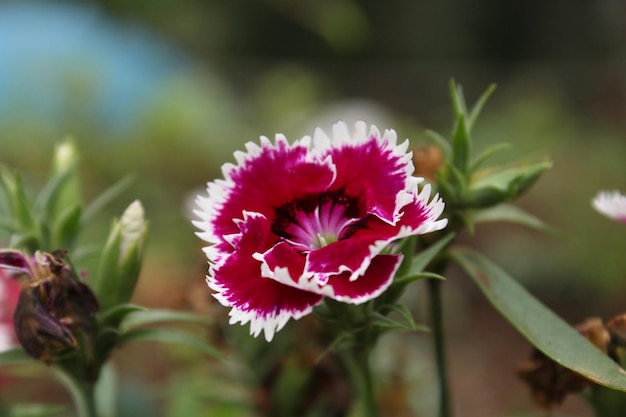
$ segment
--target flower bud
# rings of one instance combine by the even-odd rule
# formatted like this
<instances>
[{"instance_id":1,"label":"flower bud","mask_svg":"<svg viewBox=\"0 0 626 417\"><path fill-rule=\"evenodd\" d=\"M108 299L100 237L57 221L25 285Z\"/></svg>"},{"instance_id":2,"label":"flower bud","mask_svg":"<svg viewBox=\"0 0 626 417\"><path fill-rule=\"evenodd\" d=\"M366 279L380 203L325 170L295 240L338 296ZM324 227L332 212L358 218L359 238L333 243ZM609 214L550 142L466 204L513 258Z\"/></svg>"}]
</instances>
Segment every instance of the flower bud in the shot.
<instances>
[{"instance_id":1,"label":"flower bud","mask_svg":"<svg viewBox=\"0 0 626 417\"><path fill-rule=\"evenodd\" d=\"M27 275L29 279L20 291L18 302L13 315L14 328L18 339L28 354L37 359L41 359L48 363L57 355L70 348L78 348L77 340L90 337L93 331L94 316L98 309L98 302L88 286L79 281L63 258L67 251L57 251L52 253L36 253L33 262L18 252L4 252L0 258L0 266Z\"/></svg>"},{"instance_id":2,"label":"flower bud","mask_svg":"<svg viewBox=\"0 0 626 417\"><path fill-rule=\"evenodd\" d=\"M142 261L144 243L147 230L147 224L145 220L143 207L139 201L133 201L124 212L119 220L114 223L102 254L99 272L94 285L94 289L104 310L121 303L126 303L130 301L138 279Z\"/></svg>"},{"instance_id":3,"label":"flower bud","mask_svg":"<svg viewBox=\"0 0 626 417\"><path fill-rule=\"evenodd\" d=\"M531 389L534 400L538 405L547 410L561 404L567 395L571 393L578 393L591 384L589 380L577 373L562 366L539 351L535 349L530 360L521 366L518 371L518 375L528 384ZM610 337L603 324L601 319L593 317L587 319L582 323L576 326L577 331L603 352L607 353Z\"/></svg>"},{"instance_id":4,"label":"flower bud","mask_svg":"<svg viewBox=\"0 0 626 417\"><path fill-rule=\"evenodd\" d=\"M542 162L534 164L506 169L489 174L471 182L468 190L463 199L463 206L470 208L482 208L491 207L503 202L515 199L523 194L539 177L545 170L551 167L551 162Z\"/></svg>"},{"instance_id":5,"label":"flower bud","mask_svg":"<svg viewBox=\"0 0 626 417\"><path fill-rule=\"evenodd\" d=\"M435 145L430 145L426 147L420 147L413 150L413 160L415 167L414 175L418 177L423 177L433 183L436 179L436 174L439 169L444 166L444 158L440 147Z\"/></svg>"}]
</instances>

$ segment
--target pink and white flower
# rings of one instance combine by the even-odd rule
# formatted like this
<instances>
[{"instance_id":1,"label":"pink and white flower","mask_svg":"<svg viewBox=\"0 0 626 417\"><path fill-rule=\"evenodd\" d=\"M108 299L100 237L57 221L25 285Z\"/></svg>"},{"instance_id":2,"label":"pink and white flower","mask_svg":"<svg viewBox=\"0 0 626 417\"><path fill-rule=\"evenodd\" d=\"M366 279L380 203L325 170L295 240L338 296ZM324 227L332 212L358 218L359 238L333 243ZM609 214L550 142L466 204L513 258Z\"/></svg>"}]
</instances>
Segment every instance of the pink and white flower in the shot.
<instances>
[{"instance_id":1,"label":"pink and white flower","mask_svg":"<svg viewBox=\"0 0 626 417\"><path fill-rule=\"evenodd\" d=\"M626 196L623 195L616 191L609 192L607 191L600 191L592 202L593 207L598 211L608 217L623 223L626 223Z\"/></svg>"},{"instance_id":2,"label":"pink and white flower","mask_svg":"<svg viewBox=\"0 0 626 417\"><path fill-rule=\"evenodd\" d=\"M283 135L276 135L274 143L262 136L259 144L246 143L246 152L235 152L236 164L226 164L221 168L225 177L208 183L208 196L198 196L195 226L199 228L198 236L212 245L204 249L210 263L207 280L215 298L230 309L230 323L250 323L252 335L257 336L263 331L268 342L291 318L297 319L307 314L326 297L348 303L359 304L377 297L389 286L402 259L401 255L384 250L397 239L439 230L446 226L447 219L439 219L445 203L437 196L430 200L431 188L428 183L418 190L418 185L424 179L411 176L414 170L408 140L398 145L395 130L386 130L382 135L374 125L368 129L364 122L357 122L352 133L344 122L334 124L331 137L318 128L312 137L306 136L290 145Z\"/></svg>"}]
</instances>

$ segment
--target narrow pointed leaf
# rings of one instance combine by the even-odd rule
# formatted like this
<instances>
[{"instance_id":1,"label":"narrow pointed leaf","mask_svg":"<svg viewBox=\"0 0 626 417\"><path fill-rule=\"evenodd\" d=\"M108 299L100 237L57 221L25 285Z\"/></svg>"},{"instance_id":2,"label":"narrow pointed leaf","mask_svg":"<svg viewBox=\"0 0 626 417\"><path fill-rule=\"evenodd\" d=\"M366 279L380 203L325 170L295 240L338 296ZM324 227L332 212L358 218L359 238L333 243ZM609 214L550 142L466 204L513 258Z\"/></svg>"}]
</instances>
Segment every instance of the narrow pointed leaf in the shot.
<instances>
[{"instance_id":1,"label":"narrow pointed leaf","mask_svg":"<svg viewBox=\"0 0 626 417\"><path fill-rule=\"evenodd\" d=\"M201 323L208 324L213 321L206 315L190 312L160 309L150 309L152 310L135 311L126 316L120 324L120 332L125 333L130 330L140 327L154 324L158 324L168 322L193 323Z\"/></svg>"},{"instance_id":2,"label":"narrow pointed leaf","mask_svg":"<svg viewBox=\"0 0 626 417\"><path fill-rule=\"evenodd\" d=\"M34 248L33 252L41 247L39 238L34 232L25 233L13 234L10 239L10 247L15 248L25 248L29 249Z\"/></svg>"},{"instance_id":3,"label":"narrow pointed leaf","mask_svg":"<svg viewBox=\"0 0 626 417\"><path fill-rule=\"evenodd\" d=\"M557 233L555 229L538 218L518 207L510 204L500 204L494 207L478 211L473 217L474 223L501 222L505 222L517 224L541 231L553 234Z\"/></svg>"},{"instance_id":4,"label":"narrow pointed leaf","mask_svg":"<svg viewBox=\"0 0 626 417\"><path fill-rule=\"evenodd\" d=\"M468 171L470 154L471 152L471 145L470 134L465 116L462 114L457 117L454 130L452 135L451 142L453 152L452 159L453 164L460 172L464 174Z\"/></svg>"},{"instance_id":5,"label":"narrow pointed leaf","mask_svg":"<svg viewBox=\"0 0 626 417\"><path fill-rule=\"evenodd\" d=\"M129 314L141 311L146 311L147 308L137 305L127 303L129 304L120 304L110 308L98 314L98 321L101 326L109 326L118 327L120 322Z\"/></svg>"},{"instance_id":6,"label":"narrow pointed leaf","mask_svg":"<svg viewBox=\"0 0 626 417\"><path fill-rule=\"evenodd\" d=\"M80 204L75 204L74 206L68 207L54 219L51 232L51 247L66 248L72 247L75 240L78 235L82 211L82 208Z\"/></svg>"},{"instance_id":7,"label":"narrow pointed leaf","mask_svg":"<svg viewBox=\"0 0 626 417\"><path fill-rule=\"evenodd\" d=\"M118 376L114 366L110 360L104 364L100 371L98 379L95 385L94 393L96 409L98 417L117 417L118 393Z\"/></svg>"},{"instance_id":8,"label":"narrow pointed leaf","mask_svg":"<svg viewBox=\"0 0 626 417\"><path fill-rule=\"evenodd\" d=\"M503 150L508 149L511 147L509 143L501 143L490 147L485 150L480 154L476 157L470 168L470 173L472 174L488 159L496 153Z\"/></svg>"},{"instance_id":9,"label":"narrow pointed leaf","mask_svg":"<svg viewBox=\"0 0 626 417\"><path fill-rule=\"evenodd\" d=\"M104 208L128 189L134 180L132 176L127 176L111 186L102 193L85 208L83 218L86 223L94 219L96 215L100 213Z\"/></svg>"},{"instance_id":10,"label":"narrow pointed leaf","mask_svg":"<svg viewBox=\"0 0 626 417\"><path fill-rule=\"evenodd\" d=\"M0 181L4 189L7 203L12 217L17 228L21 231L31 231L34 227L34 220L30 202L24 191L23 185L19 174L12 171L4 166L0 166Z\"/></svg>"},{"instance_id":11,"label":"narrow pointed leaf","mask_svg":"<svg viewBox=\"0 0 626 417\"><path fill-rule=\"evenodd\" d=\"M412 236L403 240L399 246L396 253L400 253L404 256L401 263L395 275L401 277L406 275L409 270L413 260L417 245L417 236Z\"/></svg>"},{"instance_id":12,"label":"narrow pointed leaf","mask_svg":"<svg viewBox=\"0 0 626 417\"><path fill-rule=\"evenodd\" d=\"M0 415L4 417L59 417L67 415L67 407L63 405L26 404L17 404L7 408L0 406Z\"/></svg>"},{"instance_id":13,"label":"narrow pointed leaf","mask_svg":"<svg viewBox=\"0 0 626 417\"><path fill-rule=\"evenodd\" d=\"M496 88L496 84L491 84L486 90L479 98L472 108L468 117L468 128L471 130L482 110L482 109L489 98Z\"/></svg>"},{"instance_id":14,"label":"narrow pointed leaf","mask_svg":"<svg viewBox=\"0 0 626 417\"><path fill-rule=\"evenodd\" d=\"M401 304L395 304L390 306L389 305L389 310L398 314L404 319L404 323L408 325L409 330L416 331L431 331L427 326L415 323L413 316L409 310L405 305Z\"/></svg>"},{"instance_id":15,"label":"narrow pointed leaf","mask_svg":"<svg viewBox=\"0 0 626 417\"><path fill-rule=\"evenodd\" d=\"M79 416L88 416L92 415L89 395L76 378L65 369L59 366L53 366L51 368L55 377L68 391L72 397L76 411Z\"/></svg>"},{"instance_id":16,"label":"narrow pointed leaf","mask_svg":"<svg viewBox=\"0 0 626 417\"><path fill-rule=\"evenodd\" d=\"M219 350L193 335L185 332L159 328L143 328L130 331L123 335L118 340L118 344L123 345L132 342L143 341L147 341L177 344L188 346L196 349L210 356L223 360L223 355Z\"/></svg>"},{"instance_id":17,"label":"narrow pointed leaf","mask_svg":"<svg viewBox=\"0 0 626 417\"><path fill-rule=\"evenodd\" d=\"M53 175L44 186L37 196L34 203L34 207L38 216L53 219L58 215L57 211L71 204L75 205L80 203L77 192L71 188L77 188L74 165L75 167L77 161L73 161L70 167Z\"/></svg>"},{"instance_id":18,"label":"narrow pointed leaf","mask_svg":"<svg viewBox=\"0 0 626 417\"><path fill-rule=\"evenodd\" d=\"M462 86L455 83L454 79L452 79L449 85L450 93L450 97L453 105L453 109L455 116L464 115L466 114L466 105L464 96Z\"/></svg>"},{"instance_id":19,"label":"narrow pointed leaf","mask_svg":"<svg viewBox=\"0 0 626 417\"><path fill-rule=\"evenodd\" d=\"M9 232L13 232L15 231L13 223L9 217L1 216L0 217L0 229L3 229Z\"/></svg>"},{"instance_id":20,"label":"narrow pointed leaf","mask_svg":"<svg viewBox=\"0 0 626 417\"><path fill-rule=\"evenodd\" d=\"M423 279L434 279L443 280L447 279L443 276L435 273L425 272L416 274L403 276L403 277L396 280L391 284L391 287L396 286L405 286L409 283L415 281Z\"/></svg>"},{"instance_id":21,"label":"narrow pointed leaf","mask_svg":"<svg viewBox=\"0 0 626 417\"><path fill-rule=\"evenodd\" d=\"M435 131L427 129L429 130L425 130L425 134L432 139L435 144L439 146L442 151L447 158L452 152L449 141L439 133Z\"/></svg>"},{"instance_id":22,"label":"narrow pointed leaf","mask_svg":"<svg viewBox=\"0 0 626 417\"><path fill-rule=\"evenodd\" d=\"M394 305L403 293L407 285L416 280L422 278L438 278L438 275L425 273L424 270L433 259L451 242L454 237L454 232L444 236L429 247L414 257L410 266L404 275L398 275L390 287L382 294L374 300L374 305L376 310L384 314L387 310L380 306L389 305ZM428 276L422 275L428 274Z\"/></svg>"},{"instance_id":23,"label":"narrow pointed leaf","mask_svg":"<svg viewBox=\"0 0 626 417\"><path fill-rule=\"evenodd\" d=\"M0 352L0 366L17 364L22 363L26 363L30 362L34 363L33 359L29 356L26 353L21 347L17 347L12 349Z\"/></svg>"},{"instance_id":24,"label":"narrow pointed leaf","mask_svg":"<svg viewBox=\"0 0 626 417\"><path fill-rule=\"evenodd\" d=\"M468 249L461 249L453 251L453 258L470 276L493 306L534 346L557 363L582 375L595 383L615 389L626 391L626 372L576 331L573 327L569 325L547 308L504 271L481 255Z\"/></svg>"},{"instance_id":25,"label":"narrow pointed leaf","mask_svg":"<svg viewBox=\"0 0 626 417\"><path fill-rule=\"evenodd\" d=\"M489 207L518 197L526 191L539 177L545 170L549 169L553 164L549 161L542 162L505 169L489 175L484 176L471 183L464 199L465 206L469 208L480 208Z\"/></svg>"},{"instance_id":26,"label":"narrow pointed leaf","mask_svg":"<svg viewBox=\"0 0 626 417\"><path fill-rule=\"evenodd\" d=\"M430 330L426 326L417 324L412 320L408 321L400 321L378 313L372 313L373 318L371 324L378 327L388 330L394 330L417 331L426 331Z\"/></svg>"},{"instance_id":27,"label":"narrow pointed leaf","mask_svg":"<svg viewBox=\"0 0 626 417\"><path fill-rule=\"evenodd\" d=\"M435 243L426 249L422 251L414 258L410 268L406 276L415 275L423 272L427 266L452 240L455 236L454 232L444 236Z\"/></svg>"}]
</instances>

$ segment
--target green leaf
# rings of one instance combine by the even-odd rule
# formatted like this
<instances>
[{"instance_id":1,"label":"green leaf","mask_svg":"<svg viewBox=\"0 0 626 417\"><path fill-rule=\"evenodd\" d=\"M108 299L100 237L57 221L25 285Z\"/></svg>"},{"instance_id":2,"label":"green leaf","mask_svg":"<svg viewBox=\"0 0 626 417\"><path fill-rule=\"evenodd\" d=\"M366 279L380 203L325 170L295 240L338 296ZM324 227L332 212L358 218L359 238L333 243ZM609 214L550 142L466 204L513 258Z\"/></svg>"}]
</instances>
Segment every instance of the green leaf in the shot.
<instances>
[{"instance_id":1,"label":"green leaf","mask_svg":"<svg viewBox=\"0 0 626 417\"><path fill-rule=\"evenodd\" d=\"M394 305L401 296L409 283L421 278L438 278L441 276L434 274L424 273L424 270L433 259L451 242L454 237L454 233L450 233L442 237L429 247L414 257L409 267L404 275L397 274L394 281L386 291L374 300L374 309L384 314L388 311L381 306L388 305Z\"/></svg>"},{"instance_id":2,"label":"green leaf","mask_svg":"<svg viewBox=\"0 0 626 417\"><path fill-rule=\"evenodd\" d=\"M471 175L488 159L496 153L502 150L509 149L511 146L507 143L501 143L492 146L483 151L480 155L477 156L471 166L469 171Z\"/></svg>"},{"instance_id":3,"label":"green leaf","mask_svg":"<svg viewBox=\"0 0 626 417\"><path fill-rule=\"evenodd\" d=\"M9 232L14 232L15 230L14 225L10 217L4 216L0 216L0 229L3 229Z\"/></svg>"},{"instance_id":4,"label":"green leaf","mask_svg":"<svg viewBox=\"0 0 626 417\"><path fill-rule=\"evenodd\" d=\"M75 173L75 167L77 161L73 161L67 168L52 175L52 176L44 186L37 196L34 203L34 208L39 218L49 219L51 222L59 215L59 211L64 209L69 205L80 205L80 201L74 188L77 188Z\"/></svg>"},{"instance_id":5,"label":"green leaf","mask_svg":"<svg viewBox=\"0 0 626 417\"><path fill-rule=\"evenodd\" d=\"M0 406L0 414L4 417L46 417L67 415L67 407L62 405L27 404L16 404L7 409Z\"/></svg>"},{"instance_id":6,"label":"green leaf","mask_svg":"<svg viewBox=\"0 0 626 417\"><path fill-rule=\"evenodd\" d=\"M451 79L449 84L450 96L452 103L455 117L458 117L460 115L466 115L467 113L466 105L463 90L461 85L457 85L453 79Z\"/></svg>"},{"instance_id":7,"label":"green leaf","mask_svg":"<svg viewBox=\"0 0 626 417\"><path fill-rule=\"evenodd\" d=\"M480 114L485 104L489 98L496 88L496 84L491 84L479 98L472 108L468 117L468 129L471 130Z\"/></svg>"},{"instance_id":8,"label":"green leaf","mask_svg":"<svg viewBox=\"0 0 626 417\"><path fill-rule=\"evenodd\" d=\"M80 204L76 204L73 206L67 207L64 211L60 213L58 217L53 220L51 232L51 247L56 248L71 248L80 230L80 224L81 220L82 208Z\"/></svg>"},{"instance_id":9,"label":"green leaf","mask_svg":"<svg viewBox=\"0 0 626 417\"><path fill-rule=\"evenodd\" d=\"M447 161L443 168L436 172L437 185L440 193L446 203L446 205L453 206L457 205L460 201L463 194L465 194L467 187L467 181L465 175L449 161Z\"/></svg>"},{"instance_id":10,"label":"green leaf","mask_svg":"<svg viewBox=\"0 0 626 417\"><path fill-rule=\"evenodd\" d=\"M111 186L97 197L85 208L83 218L84 222L89 222L95 218L104 208L128 189L134 180L133 176L127 176Z\"/></svg>"},{"instance_id":11,"label":"green leaf","mask_svg":"<svg viewBox=\"0 0 626 417\"><path fill-rule=\"evenodd\" d=\"M209 324L213 321L208 316L190 312L160 309L149 309L151 310L136 311L129 314L124 318L119 327L121 333L125 333L131 330L141 327L154 324L158 324L166 322L199 323Z\"/></svg>"},{"instance_id":12,"label":"green leaf","mask_svg":"<svg viewBox=\"0 0 626 417\"><path fill-rule=\"evenodd\" d=\"M626 394L623 392L614 390L598 385L593 385L591 388L589 398L586 398L592 406L596 416L603 417L623 417L626 409Z\"/></svg>"},{"instance_id":13,"label":"green leaf","mask_svg":"<svg viewBox=\"0 0 626 417\"><path fill-rule=\"evenodd\" d=\"M470 276L493 306L531 343L539 350L559 364L584 376L595 383L615 389L626 391L626 372L575 330L542 304L504 271L481 255L468 249L453 250L453 258Z\"/></svg>"},{"instance_id":14,"label":"green leaf","mask_svg":"<svg viewBox=\"0 0 626 417\"><path fill-rule=\"evenodd\" d=\"M453 166L457 168L460 172L464 174L468 172L471 149L471 145L470 134L465 117L465 115L461 114L457 116L457 117L453 133L451 139L451 144L453 152L452 159Z\"/></svg>"},{"instance_id":15,"label":"green leaf","mask_svg":"<svg viewBox=\"0 0 626 417\"><path fill-rule=\"evenodd\" d=\"M119 346L132 342L143 341L147 341L178 344L191 347L217 359L224 360L223 354L216 348L210 345L205 341L200 339L193 335L185 332L159 328L142 328L132 330L122 335L118 340Z\"/></svg>"},{"instance_id":16,"label":"green leaf","mask_svg":"<svg viewBox=\"0 0 626 417\"><path fill-rule=\"evenodd\" d=\"M10 248L25 248L30 250L32 248L35 250L41 247L40 242L38 235L34 232L27 233L17 233L12 235L10 241Z\"/></svg>"},{"instance_id":17,"label":"green leaf","mask_svg":"<svg viewBox=\"0 0 626 417\"><path fill-rule=\"evenodd\" d=\"M403 254L403 259L396 273L396 276L405 276L409 270L413 260L417 245L417 236L411 236L404 239L400 244L395 252Z\"/></svg>"},{"instance_id":18,"label":"green leaf","mask_svg":"<svg viewBox=\"0 0 626 417\"><path fill-rule=\"evenodd\" d=\"M445 280L446 278L439 274L427 272L423 272L416 274L410 275L406 275L401 278L395 280L390 286L405 286L409 283L415 281L423 279L434 279Z\"/></svg>"},{"instance_id":19,"label":"green leaf","mask_svg":"<svg viewBox=\"0 0 626 417\"><path fill-rule=\"evenodd\" d=\"M414 258L410 268L406 276L416 275L421 274L431 261L452 241L455 236L454 232L445 235L438 240L428 248L422 251L416 256Z\"/></svg>"},{"instance_id":20,"label":"green leaf","mask_svg":"<svg viewBox=\"0 0 626 417\"><path fill-rule=\"evenodd\" d=\"M132 304L126 303L128 304L119 304L99 313L97 317L98 317L98 323L102 326L111 326L117 328L122 320L129 314L141 311L146 311L147 308L138 305Z\"/></svg>"},{"instance_id":21,"label":"green leaf","mask_svg":"<svg viewBox=\"0 0 626 417\"><path fill-rule=\"evenodd\" d=\"M557 233L555 229L541 220L520 208L510 204L503 203L496 206L478 211L473 217L473 221L476 223L499 222L505 222L517 224L553 234Z\"/></svg>"},{"instance_id":22,"label":"green leaf","mask_svg":"<svg viewBox=\"0 0 626 417\"><path fill-rule=\"evenodd\" d=\"M55 377L68 391L72 397L78 416L89 416L93 415L92 408L92 400L91 393L87 391L81 382L77 380L75 376L71 374L68 370L59 366L52 366L51 368Z\"/></svg>"},{"instance_id":23,"label":"green leaf","mask_svg":"<svg viewBox=\"0 0 626 417\"><path fill-rule=\"evenodd\" d=\"M33 359L29 356L26 353L21 347L17 347L12 349L0 352L0 366L17 364L24 363L32 363Z\"/></svg>"},{"instance_id":24,"label":"green leaf","mask_svg":"<svg viewBox=\"0 0 626 417\"><path fill-rule=\"evenodd\" d=\"M486 175L471 183L463 201L464 206L470 208L480 208L489 207L515 198L519 196L529 188L539 177L545 170L549 169L553 164L549 161L543 162L505 169L492 174Z\"/></svg>"},{"instance_id":25,"label":"green leaf","mask_svg":"<svg viewBox=\"0 0 626 417\"><path fill-rule=\"evenodd\" d=\"M111 361L107 361L101 369L94 390L94 396L97 414L98 417L116 417L118 413L117 411L118 397L118 375Z\"/></svg>"},{"instance_id":26,"label":"green leaf","mask_svg":"<svg viewBox=\"0 0 626 417\"><path fill-rule=\"evenodd\" d=\"M447 139L437 132L432 130L425 130L425 134L438 146L442 149L444 156L449 157L452 152L450 145Z\"/></svg>"},{"instance_id":27,"label":"green leaf","mask_svg":"<svg viewBox=\"0 0 626 417\"><path fill-rule=\"evenodd\" d=\"M28 232L32 232L34 228L34 223L33 214L31 211L31 204L25 193L21 179L18 173L12 171L4 166L0 166L0 181L5 192L6 198L10 213L18 230L23 233Z\"/></svg>"},{"instance_id":28,"label":"green leaf","mask_svg":"<svg viewBox=\"0 0 626 417\"><path fill-rule=\"evenodd\" d=\"M402 318L402 320L397 320L382 314L376 312L372 313L372 325L388 330L421 331L429 331L429 328L426 326L415 323L415 322L411 314L405 306L397 304L384 306L386 310L397 312Z\"/></svg>"}]
</instances>

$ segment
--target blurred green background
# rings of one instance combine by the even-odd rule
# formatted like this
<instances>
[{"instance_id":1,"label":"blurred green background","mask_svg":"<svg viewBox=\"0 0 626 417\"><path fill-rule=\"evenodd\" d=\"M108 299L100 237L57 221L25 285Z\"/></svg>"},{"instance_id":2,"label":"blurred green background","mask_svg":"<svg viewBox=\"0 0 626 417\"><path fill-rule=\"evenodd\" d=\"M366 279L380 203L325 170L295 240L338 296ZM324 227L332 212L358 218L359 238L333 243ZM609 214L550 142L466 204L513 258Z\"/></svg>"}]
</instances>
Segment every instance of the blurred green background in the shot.
<instances>
[{"instance_id":1,"label":"blurred green background","mask_svg":"<svg viewBox=\"0 0 626 417\"><path fill-rule=\"evenodd\" d=\"M518 203L557 228L561 234L551 236L507 225L481 226L463 241L481 248L560 315L573 324L593 315L607 319L626 310L626 228L595 213L589 203L598 190L626 189L626 3L614 0L553 2L443 1L270 0L242 2L187 0L96 0L69 2L0 2L0 162L17 168L34 188L45 181L54 144L71 135L81 152L84 193L87 200L126 175L134 176L133 186L99 223L90 226L82 238L88 243L102 241L113 217L134 199L141 199L150 222L149 244L136 301L151 306L206 310L221 320L225 312L213 304L203 281L207 263L189 220L193 196L220 174L221 163L233 161L232 153L248 141L280 132L292 140L311 133L316 125L328 130L335 119L362 120L395 130L415 146L427 144L426 127L447 134L452 122L447 83L452 77L463 86L470 103L492 82L498 86L475 130L474 139L480 149L499 142L511 143L511 149L502 153L500 161L550 157L555 164ZM459 416L521 416L532 412L528 391L514 375L515 367L527 357L531 347L487 305L466 278L452 270L445 291L453 387ZM187 350L140 345L119 351L115 358L123 377L122 415L179 416L252 416L254 395L244 359L224 367ZM376 352L375 361L389 416L435 416L434 381L428 334L386 338ZM45 398L48 403L67 402L67 394L48 380L44 371L21 376L0 394L0 405ZM408 295L418 321L428 321L419 287ZM563 415L591 415L583 402L574 398L566 402ZM238 343L256 343L240 337Z\"/></svg>"}]
</instances>

